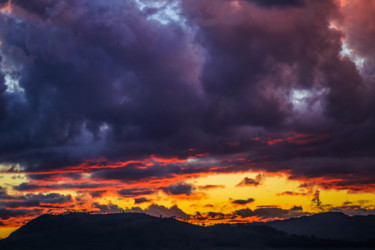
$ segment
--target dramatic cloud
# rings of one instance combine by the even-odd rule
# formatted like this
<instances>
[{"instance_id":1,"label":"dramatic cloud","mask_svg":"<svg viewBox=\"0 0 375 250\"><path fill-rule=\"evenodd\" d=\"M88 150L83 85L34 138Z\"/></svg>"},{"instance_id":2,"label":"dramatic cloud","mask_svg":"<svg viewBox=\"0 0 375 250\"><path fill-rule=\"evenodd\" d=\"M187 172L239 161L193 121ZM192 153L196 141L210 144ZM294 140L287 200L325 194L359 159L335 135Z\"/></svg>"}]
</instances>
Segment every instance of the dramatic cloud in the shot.
<instances>
[{"instance_id":1,"label":"dramatic cloud","mask_svg":"<svg viewBox=\"0 0 375 250\"><path fill-rule=\"evenodd\" d=\"M135 155L153 153L158 153L158 144L168 138L173 139L185 125L189 125L187 113L198 112L194 106L190 107L185 103L200 103L196 83L200 57L195 55L193 45L189 42L190 36L180 26L169 27L147 20L147 15L140 11L135 3L131 1L121 2L117 1L110 4L98 1L55 2L51 1L15 1L12 15L3 15L1 19L2 67L14 83L19 85L20 91L6 94L7 121L2 124L1 132L2 152L9 156L3 161L15 161L11 155L17 154L17 159L27 168L47 169L77 163L86 158L105 156L115 158L127 152ZM15 133L4 133L9 130L7 126L11 126ZM155 123L155 119L165 122Z\"/></svg>"},{"instance_id":2,"label":"dramatic cloud","mask_svg":"<svg viewBox=\"0 0 375 250\"><path fill-rule=\"evenodd\" d=\"M197 187L201 190L209 190L219 188L225 188L225 186L223 185L212 185L208 184L210 185L201 186Z\"/></svg>"},{"instance_id":3,"label":"dramatic cloud","mask_svg":"<svg viewBox=\"0 0 375 250\"><path fill-rule=\"evenodd\" d=\"M285 0L281 1L277 0L247 0L247 1L256 3L257 5L265 7L299 7L303 6L304 2L303 0Z\"/></svg>"},{"instance_id":4,"label":"dramatic cloud","mask_svg":"<svg viewBox=\"0 0 375 250\"><path fill-rule=\"evenodd\" d=\"M276 207L261 207L254 210L248 209L249 208L243 209L238 210L234 213L243 218L250 217L258 217L266 219L269 218L287 218L291 217L291 212L298 211L302 211L300 210L296 210L294 206L291 210L280 209L282 208Z\"/></svg>"},{"instance_id":5,"label":"dramatic cloud","mask_svg":"<svg viewBox=\"0 0 375 250\"><path fill-rule=\"evenodd\" d=\"M49 208L64 206L68 206L66 205L72 202L72 199L70 195L65 196L55 193L50 193L46 195L41 194L37 195L32 194L28 194L24 196L20 197L13 197L16 199L5 202L0 202L0 205L2 205L8 208L16 208L39 207L51 207Z\"/></svg>"},{"instance_id":6,"label":"dramatic cloud","mask_svg":"<svg viewBox=\"0 0 375 250\"><path fill-rule=\"evenodd\" d=\"M108 187L113 187L114 185L115 184L109 183L88 183L90 182L82 183L73 183L55 184L51 183L47 185L40 185L30 184L26 182L14 187L15 190L20 191L39 191L60 190L89 190L102 189Z\"/></svg>"},{"instance_id":7,"label":"dramatic cloud","mask_svg":"<svg viewBox=\"0 0 375 250\"><path fill-rule=\"evenodd\" d=\"M306 193L295 192L291 191L284 191L286 192L279 193L276 195L282 196L286 195L293 196L306 196Z\"/></svg>"},{"instance_id":8,"label":"dramatic cloud","mask_svg":"<svg viewBox=\"0 0 375 250\"><path fill-rule=\"evenodd\" d=\"M143 197L142 198L138 198L134 199L134 204L140 204L148 202L151 202L151 200Z\"/></svg>"},{"instance_id":9,"label":"dramatic cloud","mask_svg":"<svg viewBox=\"0 0 375 250\"><path fill-rule=\"evenodd\" d=\"M236 185L236 187L247 186L257 186L261 184L264 178L264 175L262 174L258 174L254 179L252 178L245 177L241 182Z\"/></svg>"},{"instance_id":10,"label":"dramatic cloud","mask_svg":"<svg viewBox=\"0 0 375 250\"><path fill-rule=\"evenodd\" d=\"M117 210L116 204L102 205L103 200L143 203L177 204L182 199L214 194L236 187L250 186L260 190L269 184L267 176L286 176L289 180L306 183L294 190L289 186L276 191L280 200L291 198L306 199L313 209L323 208L319 192L334 190L368 194L375 191L375 80L374 17L375 5L372 1L304 0L199 0L153 1L139 0L117 1L85 0L0 0L0 175L1 185L8 189L0 188L1 212L8 224L20 225L19 217L30 218L40 212L53 212L53 208L72 203L77 210L110 212ZM233 203L238 205L249 204L250 208L227 214L222 212L225 207L196 216L196 220L229 220L261 218L286 218L291 214L301 212L299 203L291 211L284 206L268 208L253 208L250 199ZM230 173L244 173L234 184L228 185L224 177L218 181L195 183L196 178ZM162 212L188 218L177 206L170 208L154 204L145 210L158 216ZM355 204L350 208L345 205L337 209L369 213L372 204ZM211 200L201 203L216 206L216 202ZM334 209L326 203L324 209ZM259 174L249 179L250 173Z\"/></svg>"},{"instance_id":11,"label":"dramatic cloud","mask_svg":"<svg viewBox=\"0 0 375 250\"><path fill-rule=\"evenodd\" d=\"M191 195L195 189L192 185L184 182L180 182L171 185L165 188L162 188L163 191L168 194L175 195L180 195L182 194L187 195Z\"/></svg>"},{"instance_id":12,"label":"dramatic cloud","mask_svg":"<svg viewBox=\"0 0 375 250\"><path fill-rule=\"evenodd\" d=\"M22 209L35 208L53 208L66 207L72 204L73 201L71 195L63 195L56 193L41 194L28 193L24 195L9 195L6 189L0 186L0 208L17 209L24 208Z\"/></svg>"},{"instance_id":13,"label":"dramatic cloud","mask_svg":"<svg viewBox=\"0 0 375 250\"><path fill-rule=\"evenodd\" d=\"M118 194L125 197L129 197L140 196L145 195L152 194L156 191L151 190L153 189L143 188L139 188L141 189L122 189L118 191Z\"/></svg>"},{"instance_id":14,"label":"dramatic cloud","mask_svg":"<svg viewBox=\"0 0 375 250\"><path fill-rule=\"evenodd\" d=\"M10 210L2 208L0 208L0 217L2 220L6 220L10 218L17 217L19 217L27 215L31 213L31 211L30 210L20 209L14 209ZM41 210L37 211L40 212L40 211Z\"/></svg>"},{"instance_id":15,"label":"dramatic cloud","mask_svg":"<svg viewBox=\"0 0 375 250\"><path fill-rule=\"evenodd\" d=\"M312 200L313 203L317 205L315 206L319 206L317 207L321 206L322 203L320 199L320 191L318 190L316 190L314 194L314 198Z\"/></svg>"},{"instance_id":16,"label":"dramatic cloud","mask_svg":"<svg viewBox=\"0 0 375 250\"><path fill-rule=\"evenodd\" d=\"M343 8L344 17L342 27L347 35L347 42L352 50L361 57L368 59L373 60L375 55L375 51L371 41L375 40L375 27L370 23L374 23L375 19L373 14L375 10L375 3L371 1L366 0L364 1L345 1Z\"/></svg>"},{"instance_id":17,"label":"dramatic cloud","mask_svg":"<svg viewBox=\"0 0 375 250\"><path fill-rule=\"evenodd\" d=\"M119 213L123 211L121 208L114 204L105 204L107 205L95 203L94 202L93 207L99 209L99 212L102 213Z\"/></svg>"},{"instance_id":18,"label":"dramatic cloud","mask_svg":"<svg viewBox=\"0 0 375 250\"><path fill-rule=\"evenodd\" d=\"M254 199L252 198L250 198L246 200L235 200L231 201L231 203L240 205L244 205L254 202Z\"/></svg>"},{"instance_id":19,"label":"dramatic cloud","mask_svg":"<svg viewBox=\"0 0 375 250\"><path fill-rule=\"evenodd\" d=\"M294 206L289 210L294 211L303 211L303 210L302 206Z\"/></svg>"},{"instance_id":20,"label":"dramatic cloud","mask_svg":"<svg viewBox=\"0 0 375 250\"><path fill-rule=\"evenodd\" d=\"M100 1L12 1L11 11L3 11L0 20L1 29L0 134L1 163L6 164L18 164L28 172L49 171L82 164L88 160L104 159L114 162L131 160L139 162L116 169L97 171L92 178L131 181L156 177L168 177L188 171L198 173L203 171L195 166L183 168L177 163L166 168L156 164L150 167L142 165L142 160L152 155L183 158L202 153L221 160L241 153L248 162L228 165L226 171L264 170L289 172L293 178L329 177L333 171L344 181L332 184L331 188L340 187L359 190L364 183L370 183L374 176L371 139L374 135L372 109L375 94L371 81L373 54L369 45L371 30L361 23L371 22L372 3L349 4L342 8L336 1L236 1L228 0L178 1L176 15L166 23L142 8L136 1L118 1L107 3ZM351 57L343 56L343 38L353 52ZM363 68L359 69L354 54L363 57ZM41 175L29 175L34 179L46 177ZM349 180L350 174L357 174L356 178Z\"/></svg>"}]
</instances>

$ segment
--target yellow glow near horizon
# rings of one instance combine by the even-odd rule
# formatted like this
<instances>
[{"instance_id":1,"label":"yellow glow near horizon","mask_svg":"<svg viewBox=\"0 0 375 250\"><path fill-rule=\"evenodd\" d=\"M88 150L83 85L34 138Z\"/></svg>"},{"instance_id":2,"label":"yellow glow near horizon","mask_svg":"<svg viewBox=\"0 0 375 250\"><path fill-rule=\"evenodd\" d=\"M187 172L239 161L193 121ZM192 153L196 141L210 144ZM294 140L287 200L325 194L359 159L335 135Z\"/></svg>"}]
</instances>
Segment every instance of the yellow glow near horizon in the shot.
<instances>
[{"instance_id":1,"label":"yellow glow near horizon","mask_svg":"<svg viewBox=\"0 0 375 250\"><path fill-rule=\"evenodd\" d=\"M370 205L375 202L375 193L350 193L345 190L325 190L318 186L314 186L308 191L298 187L305 182L294 180L290 180L284 175L269 175L265 174L262 183L256 186L247 186L237 187L236 185L246 177L250 178L254 178L260 173L236 173L234 174L215 174L199 178L186 180L186 182L194 186L196 195L191 197L170 196L160 191L151 195L145 195L144 197L150 199L153 203L167 207L170 207L175 204L186 213L190 214L194 214L198 211L202 213L212 211L216 212L229 213L242 208L246 208L255 209L259 206L268 206L272 205L277 206L283 209L289 209L295 206L302 206L304 212L321 212L322 210L312 203L313 195L314 191L319 190L322 207L327 206L338 207L349 201L356 205L360 201L366 200ZM114 196L108 196L100 199L101 204L113 203L124 209L134 207L147 208L151 203L134 204L134 198L121 198ZM255 201L245 205L235 205L230 202L234 200L246 200L252 197ZM305 192L307 195L290 196L292 195L281 195L279 194L287 191L301 193ZM207 185L216 185L225 187L202 190L198 188Z\"/></svg>"},{"instance_id":2,"label":"yellow glow near horizon","mask_svg":"<svg viewBox=\"0 0 375 250\"><path fill-rule=\"evenodd\" d=\"M273 205L279 206L284 209L289 209L294 206L302 206L304 211L312 212L315 211L312 201L313 196L312 193L302 196L277 195L286 191L301 192L299 185L304 183L296 180L290 180L284 175L269 176L265 175L263 183L257 186L235 187L244 177L254 178L259 173L242 173L240 174L232 174L212 175L195 180L195 185L204 185L208 184L225 185L225 189L213 189L206 192L209 197L203 201L206 202L213 202L217 204L227 204L231 201L228 199L244 199L253 198L255 201L246 206L250 208L256 208L256 206ZM320 199L323 205L340 206L346 201L356 202L360 200L367 200L371 203L375 202L375 193L350 193L346 190L325 190L316 185L312 190L320 190ZM233 206L230 208L223 210L230 210ZM187 211L192 209L186 208ZM183 207L181 203L181 208Z\"/></svg>"},{"instance_id":3,"label":"yellow glow near horizon","mask_svg":"<svg viewBox=\"0 0 375 250\"><path fill-rule=\"evenodd\" d=\"M213 212L230 213L243 208L255 209L259 206L267 206L274 205L286 210L296 206L302 206L304 212L322 212L323 210L312 203L313 195L314 191L319 190L322 204L322 208L339 207L348 202L354 205L364 205L370 207L374 207L375 201L375 193L351 193L346 190L325 190L318 186L314 186L303 190L299 186L305 182L297 180L289 180L286 175L274 175L262 173L264 177L258 186L235 186L239 183L246 177L255 179L259 172L247 172L245 173L223 174L214 174L202 177L194 178L185 180L185 182L190 184L195 187L194 193L190 196L178 196L168 195L160 190L154 194L141 196L153 201L148 203L134 204L134 198L125 198L117 196L116 192L98 199L93 199L88 196L84 198L102 204L115 204L124 209L134 207L138 207L145 209L152 203L169 207L176 205L186 213L194 215L197 211L201 213ZM10 227L8 228L0 228L0 237L6 237L18 227ZM22 181L17 179L12 179L12 175L6 175L1 180L3 184L5 179L7 183L18 184ZM246 200L252 197L255 201L244 205L231 204L233 200ZM71 191L56 191L56 193L65 194L69 194L73 197L82 195L82 193ZM306 193L306 195L291 196L279 194L288 191L299 193ZM206 190L201 188L207 185L217 185L221 187Z\"/></svg>"},{"instance_id":4,"label":"yellow glow near horizon","mask_svg":"<svg viewBox=\"0 0 375 250\"><path fill-rule=\"evenodd\" d=\"M274 205L284 209L289 209L294 206L302 206L304 212L318 212L322 211L312 203L313 193L316 189L320 191L320 198L322 205L337 206L341 206L345 202L350 201L354 203L361 200L368 200L370 204L375 202L375 194L371 193L349 193L345 190L325 190L317 186L313 187L306 195L294 196L278 194L288 191L303 193L299 187L303 182L295 180L290 180L284 175L277 175L271 176L266 174L262 183L257 186L236 187L237 184L246 177L253 178L260 173L237 173L235 174L216 174L194 179L186 180L187 183L193 184L196 188L197 197L187 198L168 196L162 192L152 195L144 196L153 200L154 204L163 205L169 207L176 204L186 213L195 215L196 211L203 212L214 211L216 212L229 213L242 208L246 208L254 209L258 206ZM134 204L132 198L124 199L118 202L114 197L109 200L123 208L137 206L143 209L147 207L150 203L138 205ZM255 201L243 206L231 204L231 200L246 200L252 197ZM217 188L206 190L200 190L199 187L206 185L222 185L226 187L222 188Z\"/></svg>"},{"instance_id":5,"label":"yellow glow near horizon","mask_svg":"<svg viewBox=\"0 0 375 250\"><path fill-rule=\"evenodd\" d=\"M19 228L20 227L8 227L6 228L0 228L0 238L6 238L13 232Z\"/></svg>"}]
</instances>

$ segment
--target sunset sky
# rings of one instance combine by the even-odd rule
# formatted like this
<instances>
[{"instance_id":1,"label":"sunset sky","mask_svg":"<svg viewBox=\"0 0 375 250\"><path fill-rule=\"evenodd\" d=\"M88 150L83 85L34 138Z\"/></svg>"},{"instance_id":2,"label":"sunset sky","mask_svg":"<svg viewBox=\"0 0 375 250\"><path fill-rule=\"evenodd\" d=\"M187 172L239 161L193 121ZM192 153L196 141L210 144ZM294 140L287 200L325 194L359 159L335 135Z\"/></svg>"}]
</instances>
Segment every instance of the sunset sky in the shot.
<instances>
[{"instance_id":1,"label":"sunset sky","mask_svg":"<svg viewBox=\"0 0 375 250\"><path fill-rule=\"evenodd\" d=\"M41 214L83 211L101 213L126 212L144 212L152 215L175 216L196 224L231 223L274 220L331 211L340 211L350 215L375 214L375 0L71 0L0 0L0 237L6 237L17 228Z\"/></svg>"}]
</instances>

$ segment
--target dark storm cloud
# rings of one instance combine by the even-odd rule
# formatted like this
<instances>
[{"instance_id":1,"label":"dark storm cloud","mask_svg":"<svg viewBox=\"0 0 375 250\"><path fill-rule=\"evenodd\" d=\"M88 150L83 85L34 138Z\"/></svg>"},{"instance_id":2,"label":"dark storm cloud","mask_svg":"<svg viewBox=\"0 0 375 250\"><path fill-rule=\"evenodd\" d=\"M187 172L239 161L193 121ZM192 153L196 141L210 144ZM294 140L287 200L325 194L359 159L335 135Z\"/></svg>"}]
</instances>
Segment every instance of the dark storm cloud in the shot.
<instances>
[{"instance_id":1,"label":"dark storm cloud","mask_svg":"<svg viewBox=\"0 0 375 250\"><path fill-rule=\"evenodd\" d=\"M7 193L6 189L0 187L0 221L2 226L17 226L21 223L17 222L13 222L11 221L18 218L22 218L22 220L27 217L34 217L44 212L43 208L52 208L57 205L63 205L71 201L71 197L53 193L45 195L41 194L31 194L14 196Z\"/></svg>"},{"instance_id":2,"label":"dark storm cloud","mask_svg":"<svg viewBox=\"0 0 375 250\"><path fill-rule=\"evenodd\" d=\"M303 210L302 206L294 206L289 210L294 211L303 211Z\"/></svg>"},{"instance_id":3,"label":"dark storm cloud","mask_svg":"<svg viewBox=\"0 0 375 250\"><path fill-rule=\"evenodd\" d=\"M283 196L285 195L290 196L305 196L308 194L304 193L291 191L284 191L286 192L279 193L276 195Z\"/></svg>"},{"instance_id":4,"label":"dark storm cloud","mask_svg":"<svg viewBox=\"0 0 375 250\"><path fill-rule=\"evenodd\" d=\"M225 119L233 125L248 124L266 126L277 126L282 124L291 112L291 105L280 95L284 90L286 95L292 88L297 89L329 88L330 90L326 97L326 107L325 114L339 121L350 121L365 118L367 113L362 108L362 93L358 86L364 85L353 63L340 57L341 41L343 34L336 30L329 28L329 21L337 15L337 9L332 1L310 1L304 8L275 10L271 12L267 9L257 9L252 5L243 4L240 8L236 8L232 1L215 1L215 8L204 9L208 1L192 2L184 4L187 15L200 27L198 36L208 51L202 77L205 90L215 96L217 111L216 124L224 124L220 119ZM323 79L316 78L322 73ZM289 15L287 20L285 16L286 11Z\"/></svg>"},{"instance_id":5,"label":"dark storm cloud","mask_svg":"<svg viewBox=\"0 0 375 250\"><path fill-rule=\"evenodd\" d=\"M355 14L367 9L359 20L354 13L343 20L335 1L269 1L193 0L181 1L181 13L183 20L164 25L148 17L157 10L140 11L134 1L13 0L13 14L1 13L0 18L1 61L0 88L0 163L18 163L30 173L78 165L86 160L104 158L110 161L141 160L151 155L188 157L192 149L199 153L208 153L210 157L223 160L217 171L225 172L250 170L285 171L295 178L313 178L338 176L343 180L326 187L355 188L374 185L375 122L374 117L374 54L371 46L372 28L362 24L372 22L371 3L362 3L353 8ZM154 163L153 166L133 165L118 169L97 171L91 175L93 179L135 181L152 177L166 177L210 171L210 166L173 164L165 165ZM351 59L340 55L344 37L348 38L348 44L360 55L366 58L363 69L359 70ZM244 155L246 162L233 159L225 166L225 159L235 156L238 152ZM29 175L35 181L54 178L54 175ZM19 190L32 190L39 187L31 183L18 186ZM341 31L329 26L333 20L346 25ZM19 90L10 92L10 82L19 82ZM74 188L73 184L65 188Z\"/></svg>"},{"instance_id":6,"label":"dark storm cloud","mask_svg":"<svg viewBox=\"0 0 375 250\"><path fill-rule=\"evenodd\" d=\"M7 195L7 191L4 187L0 186L0 195L2 196Z\"/></svg>"},{"instance_id":7,"label":"dark storm cloud","mask_svg":"<svg viewBox=\"0 0 375 250\"><path fill-rule=\"evenodd\" d=\"M67 173L63 174L57 173L55 174L30 174L29 173L28 178L32 180L43 181L47 181L59 179L64 178L66 178L74 180L78 180L82 178L82 174L78 173Z\"/></svg>"},{"instance_id":8,"label":"dark storm cloud","mask_svg":"<svg viewBox=\"0 0 375 250\"><path fill-rule=\"evenodd\" d=\"M277 0L247 0L245 1L252 2L253 2L260 6L265 7L291 7L291 6L295 7L299 7L303 6L305 1L303 0L281 0L283 1Z\"/></svg>"},{"instance_id":9,"label":"dark storm cloud","mask_svg":"<svg viewBox=\"0 0 375 250\"><path fill-rule=\"evenodd\" d=\"M0 122L2 122L5 117L6 112L5 103L6 99L4 94L6 90L7 86L6 88L4 76L0 71ZM0 60L1 62L1 58L0 56Z\"/></svg>"},{"instance_id":10,"label":"dark storm cloud","mask_svg":"<svg viewBox=\"0 0 375 250\"><path fill-rule=\"evenodd\" d=\"M91 182L77 183L66 183L60 184L50 183L46 184L40 183L42 184L38 185L31 183L25 182L13 187L15 188L14 189L18 191L36 191L57 190L84 190L103 189L110 188L116 186L116 184L110 183L95 183Z\"/></svg>"},{"instance_id":11,"label":"dark storm cloud","mask_svg":"<svg viewBox=\"0 0 375 250\"><path fill-rule=\"evenodd\" d=\"M45 194L47 195L40 194L36 195L32 194L28 194L24 196L20 197L13 197L13 200L8 201L4 202L0 202L0 206L1 205L5 207L14 209L15 208L39 207L46 207L44 208L52 207L52 208L57 205L65 205L68 203L72 202L71 196L69 195L62 195L55 193Z\"/></svg>"},{"instance_id":12,"label":"dark storm cloud","mask_svg":"<svg viewBox=\"0 0 375 250\"><path fill-rule=\"evenodd\" d=\"M217 185L207 184L209 185L199 186L198 189L206 191L207 190L215 189L220 188L225 188L225 185Z\"/></svg>"},{"instance_id":13,"label":"dark storm cloud","mask_svg":"<svg viewBox=\"0 0 375 250\"><path fill-rule=\"evenodd\" d=\"M108 180L131 181L139 181L144 179L153 178L170 178L177 175L183 175L196 174L203 173L211 171L212 165L208 162L203 161L198 163L190 163L186 161L178 163L169 163L165 164L155 161L153 163L146 166L142 164L129 164L123 167L112 169L107 169L98 171L93 173L91 177L92 179L101 180ZM220 186L208 186L207 189L217 187L223 187L219 185ZM222 163L218 162L218 165L222 165L225 167L227 163Z\"/></svg>"},{"instance_id":14,"label":"dark storm cloud","mask_svg":"<svg viewBox=\"0 0 375 250\"><path fill-rule=\"evenodd\" d=\"M343 20L344 24L343 28L348 35L348 40L346 41L350 44L350 48L355 50L361 57L370 58L373 60L375 55L375 50L372 45L375 38L374 32L375 28L371 25L366 25L374 22L375 18L373 14L375 10L375 3L371 1L360 1L356 2L348 1L343 9L344 15L345 15Z\"/></svg>"},{"instance_id":15,"label":"dark storm cloud","mask_svg":"<svg viewBox=\"0 0 375 250\"><path fill-rule=\"evenodd\" d=\"M232 204L245 205L251 203L255 201L253 198L250 198L246 200L235 200L231 201Z\"/></svg>"},{"instance_id":16,"label":"dark storm cloud","mask_svg":"<svg viewBox=\"0 0 375 250\"><path fill-rule=\"evenodd\" d=\"M143 197L142 198L138 198L134 199L134 204L140 204L148 202L151 202L151 200Z\"/></svg>"},{"instance_id":17,"label":"dark storm cloud","mask_svg":"<svg viewBox=\"0 0 375 250\"><path fill-rule=\"evenodd\" d=\"M131 164L124 167L116 169L106 170L100 171L93 174L91 178L102 179L116 180L129 181L136 181L141 180L145 178L156 177L164 177L162 176L168 177L170 174L179 170L179 167L173 165L164 167L157 164L141 169L142 165L136 164Z\"/></svg>"},{"instance_id":18,"label":"dark storm cloud","mask_svg":"<svg viewBox=\"0 0 375 250\"><path fill-rule=\"evenodd\" d=\"M12 3L22 7L30 12L38 15L44 17L48 17L49 13L48 13L50 8L52 8L56 5L56 1L52 0L12 0Z\"/></svg>"},{"instance_id":19,"label":"dark storm cloud","mask_svg":"<svg viewBox=\"0 0 375 250\"><path fill-rule=\"evenodd\" d=\"M94 202L92 207L95 208L99 209L99 212L104 213L119 213L123 211L120 207L115 204L110 203L108 204L100 204L96 202Z\"/></svg>"},{"instance_id":20,"label":"dark storm cloud","mask_svg":"<svg viewBox=\"0 0 375 250\"><path fill-rule=\"evenodd\" d=\"M104 156L117 157L117 152L136 154L157 153L158 149L162 151L165 146L156 147L168 137L173 141L189 123L188 117L198 111L195 106L199 101L194 84L198 59L193 53L188 34L177 25L165 26L148 20L132 1L106 4L95 1L19 1L14 4L38 15L46 15L48 22L27 15L15 8L15 13L20 15L21 22L14 18L2 16L1 24L3 28L1 34L3 45L2 53L7 59L3 64L18 75L20 85L24 90L24 100L13 98L7 104L8 120L1 125L1 149L5 161L21 161L28 169L57 168L61 166L77 164L85 158ZM7 133L11 125L13 133Z\"/></svg>"},{"instance_id":21,"label":"dark storm cloud","mask_svg":"<svg viewBox=\"0 0 375 250\"><path fill-rule=\"evenodd\" d=\"M66 205L72 202L72 197L69 195L62 195L57 193L41 194L33 194L31 193L23 195L9 195L6 189L0 186L0 208L13 209L19 209L36 208L40 207L41 208L52 208L56 206Z\"/></svg>"},{"instance_id":22,"label":"dark storm cloud","mask_svg":"<svg viewBox=\"0 0 375 250\"><path fill-rule=\"evenodd\" d=\"M166 194L175 195L180 195L182 194L186 195L190 195L194 192L195 188L194 186L188 183L183 182L179 182L171 185L167 187L161 188Z\"/></svg>"},{"instance_id":23,"label":"dark storm cloud","mask_svg":"<svg viewBox=\"0 0 375 250\"><path fill-rule=\"evenodd\" d=\"M254 179L252 178L245 177L241 182L236 185L236 187L247 186L257 186L261 184L262 184L264 177L264 175L262 174L258 174Z\"/></svg>"},{"instance_id":24,"label":"dark storm cloud","mask_svg":"<svg viewBox=\"0 0 375 250\"><path fill-rule=\"evenodd\" d=\"M118 191L118 194L125 197L130 197L146 195L155 193L155 191L151 189L147 188L140 188L138 189L122 189Z\"/></svg>"},{"instance_id":25,"label":"dark storm cloud","mask_svg":"<svg viewBox=\"0 0 375 250\"><path fill-rule=\"evenodd\" d=\"M4 208L0 208L0 217L2 220L6 220L10 218L19 217L21 217L29 214L33 212L29 210L21 209L9 210Z\"/></svg>"},{"instance_id":26,"label":"dark storm cloud","mask_svg":"<svg viewBox=\"0 0 375 250\"><path fill-rule=\"evenodd\" d=\"M234 213L243 218L257 216L255 217L268 218L283 218L288 217L289 213L289 210L282 209L277 207L266 207L264 208L258 208L254 210L248 209L242 209L235 211L237 212Z\"/></svg>"},{"instance_id":27,"label":"dark storm cloud","mask_svg":"<svg viewBox=\"0 0 375 250\"><path fill-rule=\"evenodd\" d=\"M90 196L93 198L99 198L103 196L104 194L105 196L106 191L91 191L93 192L89 192Z\"/></svg>"},{"instance_id":28,"label":"dark storm cloud","mask_svg":"<svg viewBox=\"0 0 375 250\"><path fill-rule=\"evenodd\" d=\"M321 206L322 203L320 199L320 191L318 190L316 190L314 194L314 198L312 200L313 203L317 205L315 206L319 206L317 207Z\"/></svg>"}]
</instances>

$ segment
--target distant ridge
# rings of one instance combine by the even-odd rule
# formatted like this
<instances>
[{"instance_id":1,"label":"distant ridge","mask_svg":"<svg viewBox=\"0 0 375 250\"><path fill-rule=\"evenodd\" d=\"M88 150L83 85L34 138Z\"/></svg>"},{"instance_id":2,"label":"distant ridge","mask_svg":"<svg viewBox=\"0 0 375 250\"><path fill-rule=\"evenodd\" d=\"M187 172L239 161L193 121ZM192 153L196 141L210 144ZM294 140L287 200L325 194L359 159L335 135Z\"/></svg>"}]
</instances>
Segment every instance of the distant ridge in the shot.
<instances>
[{"instance_id":1,"label":"distant ridge","mask_svg":"<svg viewBox=\"0 0 375 250\"><path fill-rule=\"evenodd\" d=\"M348 216L342 213L336 212L330 212L328 213L323 213L307 216L280 221L273 221L266 224L278 230L284 231L290 234L303 235L311 235L320 238L354 241L375 241L375 215L361 216Z\"/></svg>"},{"instance_id":2,"label":"distant ridge","mask_svg":"<svg viewBox=\"0 0 375 250\"><path fill-rule=\"evenodd\" d=\"M233 225L223 224L207 227L197 226L170 218L160 218L138 213L125 213L101 215L97 214L76 213L63 215L43 215L31 221L11 234L7 239L0 241L0 249L118 249L238 249L284 247L296 247L300 248L309 247L370 247L375 246L374 236L370 237L371 230L375 228L374 216L360 216L350 217L343 214L333 213L322 214L268 223L262 225L256 224L239 224ZM342 239L352 230L359 230L355 238ZM348 231L338 229L344 226L349 227ZM326 222L325 228L319 228ZM316 237L321 234L325 237ZM373 228L368 231L371 224ZM341 232L344 236L339 236Z\"/></svg>"}]
</instances>

